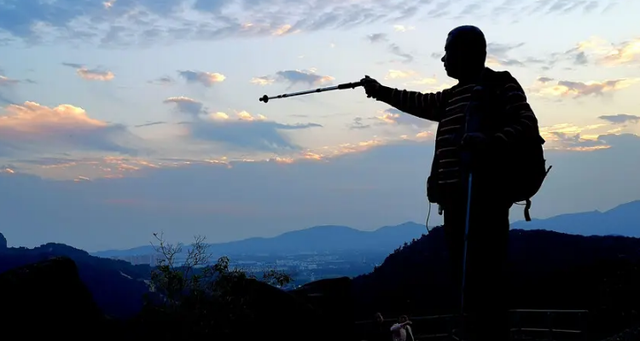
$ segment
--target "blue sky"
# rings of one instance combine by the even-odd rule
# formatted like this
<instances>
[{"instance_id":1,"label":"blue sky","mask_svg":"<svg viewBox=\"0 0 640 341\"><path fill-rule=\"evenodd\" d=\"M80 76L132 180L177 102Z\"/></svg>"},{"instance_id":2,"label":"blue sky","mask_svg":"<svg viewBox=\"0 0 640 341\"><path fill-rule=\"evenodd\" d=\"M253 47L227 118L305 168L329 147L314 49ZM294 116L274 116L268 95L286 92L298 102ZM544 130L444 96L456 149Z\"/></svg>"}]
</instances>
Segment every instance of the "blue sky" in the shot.
<instances>
[{"instance_id":1,"label":"blue sky","mask_svg":"<svg viewBox=\"0 0 640 341\"><path fill-rule=\"evenodd\" d=\"M640 36L633 13L640 13L640 1L519 0L453 1L423 0L190 0L113 0L105 2L84 0L0 0L0 208L3 230L11 245L32 246L54 240L89 250L130 247L149 243L153 232L163 231L170 240L188 241L196 234L206 235L209 241L224 241L255 236L268 236L320 224L342 224L365 230L409 221L424 221L427 211L424 185L433 153L434 125L397 112L382 103L367 99L361 88L260 103L257 98L358 80L366 74L389 86L427 92L452 86L439 61L448 31L461 24L475 24L485 31L489 44L488 65L497 70L509 70L524 87L547 140L547 156L554 168L542 191L535 198L532 213L538 219L569 212L607 209L640 198L640 123ZM519 206L512 213L512 222L523 217ZM432 224L441 223L440 217L432 213Z\"/></svg>"}]
</instances>

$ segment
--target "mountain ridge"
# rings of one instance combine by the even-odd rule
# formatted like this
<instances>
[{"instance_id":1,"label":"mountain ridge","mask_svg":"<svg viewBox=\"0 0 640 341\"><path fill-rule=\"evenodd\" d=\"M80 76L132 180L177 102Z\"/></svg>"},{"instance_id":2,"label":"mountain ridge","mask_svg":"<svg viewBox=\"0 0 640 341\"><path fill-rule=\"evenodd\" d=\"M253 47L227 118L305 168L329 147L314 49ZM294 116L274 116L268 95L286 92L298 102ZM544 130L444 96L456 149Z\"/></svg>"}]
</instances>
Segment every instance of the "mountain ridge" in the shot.
<instances>
[{"instance_id":1,"label":"mountain ridge","mask_svg":"<svg viewBox=\"0 0 640 341\"><path fill-rule=\"evenodd\" d=\"M406 222L395 226L385 226L369 231L360 230L341 225L319 225L308 228L285 232L273 237L253 237L245 239L221 243L209 243L209 251L213 254L239 255L246 254L272 254L352 251L377 250L389 252L405 242L422 236L427 231L424 225L411 222ZM152 246L142 246L129 249L119 250L108 250L95 252L90 254L99 257L118 257L153 254L155 252Z\"/></svg>"},{"instance_id":2,"label":"mountain ridge","mask_svg":"<svg viewBox=\"0 0 640 341\"><path fill-rule=\"evenodd\" d=\"M368 231L355 229L344 225L320 225L292 231L288 231L273 237L254 237L229 242L208 244L213 254L230 254L297 253L351 251L377 249L390 252L398 246L415 238L421 237L426 231L424 224L408 221L397 225L387 225ZM597 210L562 214L544 219L534 219L530 222L519 220L511 223L511 229L534 230L545 230L578 235L617 235L635 237L640 237L640 200L635 200L604 211ZM114 249L95 252L90 254L99 257L121 257L154 254L153 246L141 246L128 249ZM616 226L615 231L607 230L608 226Z\"/></svg>"},{"instance_id":3,"label":"mountain ridge","mask_svg":"<svg viewBox=\"0 0 640 341\"><path fill-rule=\"evenodd\" d=\"M562 214L544 219L534 219L530 222L526 222L521 220L511 223L511 229L535 230L533 229L553 231L577 235L593 236L603 236L612 234L633 237L640 237L640 200L635 200L630 202L624 203L605 211L596 210ZM615 232L609 229L615 225Z\"/></svg>"}]
</instances>

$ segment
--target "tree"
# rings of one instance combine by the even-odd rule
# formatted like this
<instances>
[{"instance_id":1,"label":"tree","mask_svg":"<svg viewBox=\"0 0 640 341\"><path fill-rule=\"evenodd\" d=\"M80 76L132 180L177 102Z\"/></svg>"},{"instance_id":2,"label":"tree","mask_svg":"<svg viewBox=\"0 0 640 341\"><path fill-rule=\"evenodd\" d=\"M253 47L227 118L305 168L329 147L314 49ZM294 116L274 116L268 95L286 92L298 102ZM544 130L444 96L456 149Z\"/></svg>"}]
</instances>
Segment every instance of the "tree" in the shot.
<instances>
[{"instance_id":1,"label":"tree","mask_svg":"<svg viewBox=\"0 0 640 341\"><path fill-rule=\"evenodd\" d=\"M276 287L281 287L293 281L290 275L275 269L264 270L260 278L235 267L231 269L229 257L225 256L218 258L214 265L210 263L211 255L205 242L205 237L195 236L194 241L186 251L186 257L183 261L179 257L184 254L182 244L167 244L162 234L153 233L158 245L152 244L160 257L156 268L152 271L150 287L153 292L148 298L145 310L146 317L155 321L169 320L175 325L179 325L180 333L177 337L208 336L228 336L237 325L252 319L251 309L248 309L251 299L248 288L250 281L260 281Z\"/></svg>"}]
</instances>

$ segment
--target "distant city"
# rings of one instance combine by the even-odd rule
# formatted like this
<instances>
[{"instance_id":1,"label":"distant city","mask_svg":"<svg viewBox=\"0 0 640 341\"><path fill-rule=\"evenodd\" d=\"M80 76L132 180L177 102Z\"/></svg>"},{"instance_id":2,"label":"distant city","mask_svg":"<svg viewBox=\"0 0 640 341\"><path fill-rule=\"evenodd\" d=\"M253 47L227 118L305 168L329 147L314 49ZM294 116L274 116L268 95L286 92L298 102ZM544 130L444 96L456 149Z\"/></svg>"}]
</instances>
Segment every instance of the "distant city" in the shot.
<instances>
[{"instance_id":1,"label":"distant city","mask_svg":"<svg viewBox=\"0 0 640 341\"><path fill-rule=\"evenodd\" d=\"M286 272L294 278L293 286L297 286L320 279L346 276L351 277L371 272L374 268L382 263L389 253L380 251L359 252L353 251L346 251L342 252L321 252L287 255L230 255L230 266L239 268L251 273L259 273L266 270L273 269ZM127 261L135 265L143 264L155 266L162 256L156 254L142 254L139 255L113 256L108 258ZM181 254L175 258L178 265L185 261L185 254ZM218 258L213 256L210 262L215 262Z\"/></svg>"}]
</instances>

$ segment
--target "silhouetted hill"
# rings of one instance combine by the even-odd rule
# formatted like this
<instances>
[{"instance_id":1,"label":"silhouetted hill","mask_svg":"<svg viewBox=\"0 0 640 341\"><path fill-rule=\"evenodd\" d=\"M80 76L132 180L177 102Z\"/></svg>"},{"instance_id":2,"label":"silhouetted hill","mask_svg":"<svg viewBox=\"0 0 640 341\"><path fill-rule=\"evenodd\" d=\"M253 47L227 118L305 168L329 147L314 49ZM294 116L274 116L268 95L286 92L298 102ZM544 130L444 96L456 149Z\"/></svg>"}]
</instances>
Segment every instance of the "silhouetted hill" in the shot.
<instances>
[{"instance_id":1,"label":"silhouetted hill","mask_svg":"<svg viewBox=\"0 0 640 341\"><path fill-rule=\"evenodd\" d=\"M572 234L589 235L621 235L633 237L640 237L640 200L620 205L605 212L595 211L559 215L544 220L536 219L530 222L519 221L512 224L512 228L531 230L540 229Z\"/></svg>"},{"instance_id":2,"label":"silhouetted hill","mask_svg":"<svg viewBox=\"0 0 640 341\"><path fill-rule=\"evenodd\" d=\"M23 339L35 339L45 335L50 338L58 338L70 340L77 340L86 338L86 331L90 330L95 333L104 315L93 299L86 285L81 282L76 264L68 257L54 258L5 271L0 274L0 313L2 317L2 332L6 335L19 335ZM33 323L33 327L26 327L27 323Z\"/></svg>"},{"instance_id":3,"label":"silhouetted hill","mask_svg":"<svg viewBox=\"0 0 640 341\"><path fill-rule=\"evenodd\" d=\"M605 336L636 324L640 317L640 239L627 237L580 236L540 230L511 230L509 278L510 284L509 300L512 309L585 309L590 311L590 330L597 335ZM453 304L459 297L448 275L448 256L445 246L443 228L437 227L429 234L391 254L384 262L371 273L354 278L352 288L357 314L363 319L367 319L376 311L384 311L390 316L402 314L431 315L455 313L457 309Z\"/></svg>"},{"instance_id":4,"label":"silhouetted hill","mask_svg":"<svg viewBox=\"0 0 640 341\"><path fill-rule=\"evenodd\" d=\"M54 257L49 259L16 268L0 273L0 312L2 316L2 330L7 335L19 335L24 339L48 338L74 340L86 339L88 335L97 335L97 339L114 340L198 340L202 339L247 341L277 339L283 341L298 341L302 334L307 341L323 341L329 339L340 341L353 341L346 332L353 324L348 313L341 311L344 318L337 321L335 315L309 305L304 296L290 294L266 283L232 271L222 270L222 282L209 282L208 291L195 291L195 286L182 289L199 293L198 298L181 296L178 305L165 300L151 300L157 303L147 302L139 313L130 318L122 319L106 317L96 303L91 292L81 280L77 264L69 257ZM154 282L164 288L173 288L176 281L169 285L161 280ZM287 322L287 333L282 333L282 322ZM164 279L172 278L180 272L171 272Z\"/></svg>"},{"instance_id":5,"label":"silhouetted hill","mask_svg":"<svg viewBox=\"0 0 640 341\"><path fill-rule=\"evenodd\" d=\"M124 261L101 258L89 255L86 251L80 250L63 244L53 243L48 243L32 249L22 247L16 248L0 248L0 273L16 268L62 256L72 259L77 266L80 279L89 289L95 301L103 312L109 315L121 317L131 316L139 311L143 302L143 294L148 292L148 288L145 282L150 276L151 267L147 265L133 265ZM0 233L0 240L4 240L4 236Z\"/></svg>"},{"instance_id":6,"label":"silhouetted hill","mask_svg":"<svg viewBox=\"0 0 640 341\"><path fill-rule=\"evenodd\" d=\"M419 237L427 231L424 225L409 222L396 226L386 226L373 231L363 231L344 226L334 226L330 225L313 227L301 230L287 232L272 238L252 238L224 243L210 244L209 251L214 255L224 255L291 254L322 252L357 251L375 251L390 252L403 243ZM126 250L111 250L92 253L99 257L117 257L156 254L152 246L144 246Z\"/></svg>"}]
</instances>

